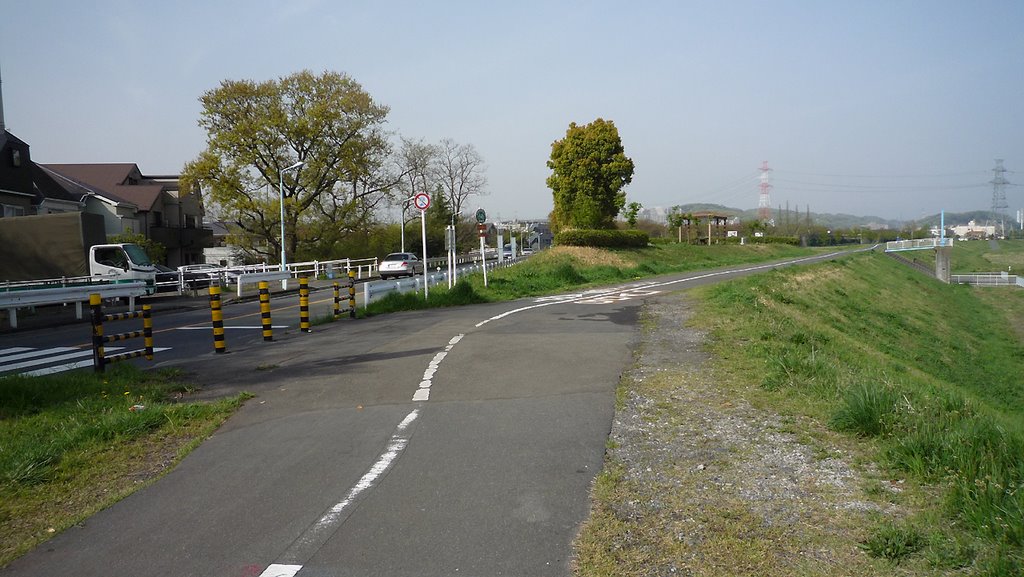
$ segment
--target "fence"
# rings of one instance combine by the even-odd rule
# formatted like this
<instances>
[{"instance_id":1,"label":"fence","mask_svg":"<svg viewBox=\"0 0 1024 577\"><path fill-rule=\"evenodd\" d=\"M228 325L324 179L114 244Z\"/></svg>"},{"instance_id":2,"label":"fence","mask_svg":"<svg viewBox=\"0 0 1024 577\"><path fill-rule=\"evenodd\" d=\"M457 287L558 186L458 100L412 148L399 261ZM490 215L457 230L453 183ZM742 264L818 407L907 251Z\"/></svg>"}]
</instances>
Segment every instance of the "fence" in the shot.
<instances>
[{"instance_id":1,"label":"fence","mask_svg":"<svg viewBox=\"0 0 1024 577\"><path fill-rule=\"evenodd\" d=\"M402 292L417 291L422 289L425 275L418 275L411 278L392 281L383 281L367 282L362 285L364 298L363 303L364 307L392 292ZM497 268L507 268L516 264L521 258L507 258L501 262L487 261L486 266L487 270L493 270ZM428 268L427 281L431 287L447 280L448 276L447 271L430 272ZM458 269L456 274L460 276L482 271L485 267L481 262L471 261L475 263Z\"/></svg>"},{"instance_id":2,"label":"fence","mask_svg":"<svg viewBox=\"0 0 1024 577\"><path fill-rule=\"evenodd\" d=\"M1024 279L1019 278L1017 275L1012 275L1006 272L1000 272L998 273L982 273L955 275L950 275L951 283L960 284L967 284L975 286L1020 286L1024 287Z\"/></svg>"},{"instance_id":3,"label":"fence","mask_svg":"<svg viewBox=\"0 0 1024 577\"><path fill-rule=\"evenodd\" d=\"M90 294L98 293L102 299L115 298L129 298L129 311L135 312L135 297L146 295L146 284L142 280L122 283L104 284L81 284L40 288L38 284L32 285L20 285L20 288L0 291L0 309L7 309L10 328L18 328L17 312L19 308L74 303L76 308L76 318L82 319L82 303L91 300Z\"/></svg>"},{"instance_id":4,"label":"fence","mask_svg":"<svg viewBox=\"0 0 1024 577\"><path fill-rule=\"evenodd\" d=\"M893 241L887 242L885 250L887 252L911 250L917 250L947 246L952 246L953 243L951 238L930 238L926 239L922 239Z\"/></svg>"}]
</instances>

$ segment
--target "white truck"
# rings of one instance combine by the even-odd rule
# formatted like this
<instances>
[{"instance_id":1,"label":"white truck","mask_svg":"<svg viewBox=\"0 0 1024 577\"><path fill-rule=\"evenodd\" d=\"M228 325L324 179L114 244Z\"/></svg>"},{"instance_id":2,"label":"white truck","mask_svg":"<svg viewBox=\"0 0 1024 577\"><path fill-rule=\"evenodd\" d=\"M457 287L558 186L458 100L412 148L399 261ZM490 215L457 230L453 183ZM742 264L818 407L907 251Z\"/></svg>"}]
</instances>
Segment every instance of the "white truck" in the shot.
<instances>
[{"instance_id":1,"label":"white truck","mask_svg":"<svg viewBox=\"0 0 1024 577\"><path fill-rule=\"evenodd\" d=\"M116 243L89 246L89 267L91 280L122 281L141 280L146 282L148 287L155 287L156 268L144 250L139 245L128 243ZM153 290L148 290L148 294L152 294Z\"/></svg>"}]
</instances>

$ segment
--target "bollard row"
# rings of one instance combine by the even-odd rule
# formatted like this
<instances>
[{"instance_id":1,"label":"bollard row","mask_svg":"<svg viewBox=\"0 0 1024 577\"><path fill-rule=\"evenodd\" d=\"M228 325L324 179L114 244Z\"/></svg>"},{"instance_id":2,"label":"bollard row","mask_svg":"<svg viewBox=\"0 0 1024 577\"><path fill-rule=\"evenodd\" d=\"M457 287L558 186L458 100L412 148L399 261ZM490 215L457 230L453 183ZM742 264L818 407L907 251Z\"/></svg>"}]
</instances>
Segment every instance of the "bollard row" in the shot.
<instances>
[{"instance_id":1,"label":"bollard row","mask_svg":"<svg viewBox=\"0 0 1024 577\"><path fill-rule=\"evenodd\" d=\"M214 285L209 288L211 315L215 353L226 353L226 343L223 319L221 296L221 287ZM264 342L273 342L273 332L269 284L267 280L258 283L262 333ZM357 273L352 269L348 273L348 309L341 309L340 283L334 282L334 316L337 320L345 311L354 319L356 315L355 280ZM309 301L310 291L308 277L299 277L300 332L311 333Z\"/></svg>"}]
</instances>

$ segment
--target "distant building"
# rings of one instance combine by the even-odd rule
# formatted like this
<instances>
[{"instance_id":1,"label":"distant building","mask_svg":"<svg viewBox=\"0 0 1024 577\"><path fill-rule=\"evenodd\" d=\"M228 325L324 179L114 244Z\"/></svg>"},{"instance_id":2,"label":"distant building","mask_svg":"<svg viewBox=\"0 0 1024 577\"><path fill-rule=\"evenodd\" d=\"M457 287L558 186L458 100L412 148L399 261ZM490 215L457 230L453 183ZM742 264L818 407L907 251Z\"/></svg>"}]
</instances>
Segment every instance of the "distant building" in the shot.
<instances>
[{"instance_id":1,"label":"distant building","mask_svg":"<svg viewBox=\"0 0 1024 577\"><path fill-rule=\"evenodd\" d=\"M212 231L203 228L204 208L199 194L180 190L178 175L144 175L135 163L94 164L38 164L32 161L29 145L6 130L0 92L0 217L4 218L72 212L94 213L104 217L104 233L108 236L132 232L163 245L167 250L167 265L174 266L203 262L203 248L212 244Z\"/></svg>"},{"instance_id":2,"label":"distant building","mask_svg":"<svg viewBox=\"0 0 1024 577\"><path fill-rule=\"evenodd\" d=\"M954 226L949 228L956 237L968 239L977 239L994 238L996 234L996 227L993 225L978 225L973 219L966 225Z\"/></svg>"}]
</instances>

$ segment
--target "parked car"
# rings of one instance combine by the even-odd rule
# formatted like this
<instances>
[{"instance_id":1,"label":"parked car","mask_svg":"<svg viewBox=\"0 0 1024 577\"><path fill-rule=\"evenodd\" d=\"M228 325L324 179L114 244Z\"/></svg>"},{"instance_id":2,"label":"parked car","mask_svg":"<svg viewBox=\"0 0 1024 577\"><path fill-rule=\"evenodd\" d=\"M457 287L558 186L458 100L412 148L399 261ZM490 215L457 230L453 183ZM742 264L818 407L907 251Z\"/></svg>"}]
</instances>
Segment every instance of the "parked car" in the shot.
<instances>
[{"instance_id":1,"label":"parked car","mask_svg":"<svg viewBox=\"0 0 1024 577\"><path fill-rule=\"evenodd\" d=\"M187 288L207 288L213 283L219 283L221 280L221 269L211 264L200 263L196 264L179 266L178 271L185 275L189 275L192 281L191 286L186 278L186 284Z\"/></svg>"},{"instance_id":2,"label":"parked car","mask_svg":"<svg viewBox=\"0 0 1024 577\"><path fill-rule=\"evenodd\" d=\"M423 262L419 261L416 255L412 253L390 253L380 262L379 269L379 274L382 280L389 278L405 276L412 276L423 273Z\"/></svg>"},{"instance_id":3,"label":"parked car","mask_svg":"<svg viewBox=\"0 0 1024 577\"><path fill-rule=\"evenodd\" d=\"M210 287L210 278L207 274L199 272L183 271L176 270L160 264L156 264L157 273L156 278L157 292L170 292L177 291L179 280L184 281L184 288L187 290L196 290Z\"/></svg>"}]
</instances>

